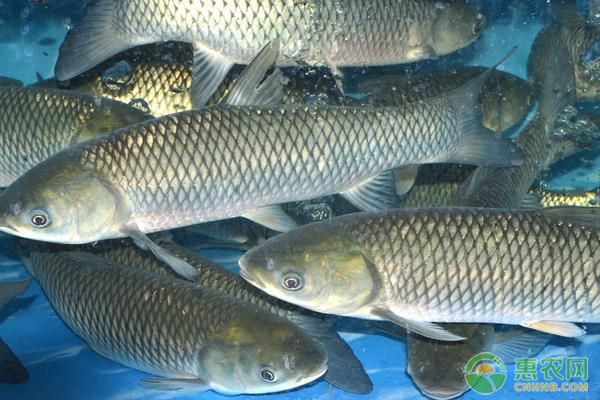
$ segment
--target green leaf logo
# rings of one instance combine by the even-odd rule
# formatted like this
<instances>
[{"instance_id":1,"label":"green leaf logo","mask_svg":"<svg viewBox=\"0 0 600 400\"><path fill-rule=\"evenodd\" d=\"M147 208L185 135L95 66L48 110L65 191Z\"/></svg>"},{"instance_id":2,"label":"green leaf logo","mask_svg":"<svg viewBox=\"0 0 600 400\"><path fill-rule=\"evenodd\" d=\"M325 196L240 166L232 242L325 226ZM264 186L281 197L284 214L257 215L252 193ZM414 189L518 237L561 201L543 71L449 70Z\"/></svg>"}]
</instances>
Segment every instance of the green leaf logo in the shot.
<instances>
[{"instance_id":1,"label":"green leaf logo","mask_svg":"<svg viewBox=\"0 0 600 400\"><path fill-rule=\"evenodd\" d=\"M500 358L493 354L484 352L476 355L469 360L466 366L466 370L465 379L469 387L477 393L485 395L489 395L500 390L506 381L507 376L506 371L506 367L504 363Z\"/></svg>"}]
</instances>

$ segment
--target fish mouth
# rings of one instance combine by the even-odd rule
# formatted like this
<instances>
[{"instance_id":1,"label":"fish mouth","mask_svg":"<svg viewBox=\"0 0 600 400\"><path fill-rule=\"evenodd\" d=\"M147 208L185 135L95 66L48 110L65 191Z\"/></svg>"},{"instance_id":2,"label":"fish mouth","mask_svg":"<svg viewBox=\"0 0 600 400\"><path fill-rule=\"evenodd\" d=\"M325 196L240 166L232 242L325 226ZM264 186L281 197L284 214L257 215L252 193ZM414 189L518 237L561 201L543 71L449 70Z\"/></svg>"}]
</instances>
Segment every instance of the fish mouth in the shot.
<instances>
[{"instance_id":1,"label":"fish mouth","mask_svg":"<svg viewBox=\"0 0 600 400\"><path fill-rule=\"evenodd\" d=\"M312 382L321 377L326 373L328 369L328 364L326 360L321 366L319 370L313 374L309 376L298 379L298 382L299 386L302 386L311 382Z\"/></svg>"},{"instance_id":2,"label":"fish mouth","mask_svg":"<svg viewBox=\"0 0 600 400\"><path fill-rule=\"evenodd\" d=\"M257 280L244 269L245 268L242 264L242 259L239 260L240 270L240 276L246 281L254 286L259 287L259 281Z\"/></svg>"}]
</instances>

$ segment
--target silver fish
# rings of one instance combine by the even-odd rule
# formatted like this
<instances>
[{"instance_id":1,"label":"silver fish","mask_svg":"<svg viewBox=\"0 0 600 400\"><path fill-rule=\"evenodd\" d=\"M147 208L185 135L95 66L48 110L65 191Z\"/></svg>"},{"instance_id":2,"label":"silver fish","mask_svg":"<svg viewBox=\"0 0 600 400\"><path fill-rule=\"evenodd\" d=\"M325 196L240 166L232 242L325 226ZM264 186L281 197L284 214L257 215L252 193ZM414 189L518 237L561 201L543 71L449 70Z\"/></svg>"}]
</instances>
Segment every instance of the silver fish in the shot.
<instances>
[{"instance_id":1,"label":"silver fish","mask_svg":"<svg viewBox=\"0 0 600 400\"><path fill-rule=\"evenodd\" d=\"M169 390L193 389L198 391L211 389L224 394L252 394L278 392L301 386L318 378L327 371L327 359L324 347L293 324L268 312L212 289L201 287L195 283L122 266L85 253L36 252L32 251L24 257L24 262L39 282L53 307L67 325L99 354L128 366L163 377L142 379L142 385L147 388Z\"/></svg>"},{"instance_id":2,"label":"silver fish","mask_svg":"<svg viewBox=\"0 0 600 400\"><path fill-rule=\"evenodd\" d=\"M552 208L530 211L474 208L402 209L376 213L359 213L307 225L274 237L243 255L239 261L242 277L275 297L319 312L373 319L389 320L405 326L418 334L440 340L458 340L462 339L431 322L462 322L514 324L564 336L579 336L586 332L571 322L600 322L600 211L596 208Z\"/></svg>"},{"instance_id":3,"label":"silver fish","mask_svg":"<svg viewBox=\"0 0 600 400\"><path fill-rule=\"evenodd\" d=\"M332 0L271 0L260 2L245 0L150 0L102 0L97 5L90 7L87 16L69 33L61 47L55 70L58 80L68 79L87 70L121 51L138 45L166 40L176 40L194 44L194 92L201 94L194 99L196 105L205 104L234 63L247 64L269 40L282 39L282 49L277 65L296 65L303 63L333 67L395 64L436 57L456 51L477 39L485 27L485 18L467 3L426 0L399 1L385 0L374 2L363 0L336 1Z\"/></svg>"},{"instance_id":4,"label":"silver fish","mask_svg":"<svg viewBox=\"0 0 600 400\"><path fill-rule=\"evenodd\" d=\"M318 314L278 300L253 287L236 274L206 258L200 256L196 253L174 243L159 233L160 238L154 240L174 255L190 263L199 272L194 282L204 287L214 289L224 294L237 298L290 321L301 328L325 346L328 359L328 369L323 377L328 382L346 391L365 394L372 390L372 383L351 349L331 326L330 322ZM21 256L30 265L31 253L80 252L89 253L120 265L162 275L177 277L169 266L133 244L129 239L103 241L96 244L76 246L61 245L17 239L14 246Z\"/></svg>"},{"instance_id":5,"label":"silver fish","mask_svg":"<svg viewBox=\"0 0 600 400\"><path fill-rule=\"evenodd\" d=\"M393 189L392 169L401 165L458 160L486 165L519 165L521 156L513 145L489 133L478 121L476 100L484 75L448 96L395 108L354 108L323 106L265 106L261 107L221 105L162 117L119 130L110 135L73 146L33 168L5 191L0 198L0 230L19 236L46 241L77 244L124 236L132 237L163 257L184 276L193 277L195 270L172 259L146 238L143 234L208 221L240 216L258 221L275 230L287 230L296 225L273 204L306 199L339 192L362 209L380 209L388 204L382 194ZM278 53L276 43L266 47L248 68L250 79L240 79L240 89L229 94L230 99L247 104L255 99L271 98L279 86L278 76L270 75L257 91L256 87Z\"/></svg>"}]
</instances>

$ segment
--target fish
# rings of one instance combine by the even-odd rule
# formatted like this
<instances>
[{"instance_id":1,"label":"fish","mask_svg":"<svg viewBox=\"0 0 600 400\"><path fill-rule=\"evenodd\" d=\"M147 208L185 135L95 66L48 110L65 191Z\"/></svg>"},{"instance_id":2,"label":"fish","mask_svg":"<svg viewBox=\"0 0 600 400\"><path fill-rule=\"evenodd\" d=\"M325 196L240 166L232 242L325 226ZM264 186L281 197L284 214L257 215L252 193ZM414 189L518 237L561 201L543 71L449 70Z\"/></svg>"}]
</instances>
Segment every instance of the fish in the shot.
<instances>
[{"instance_id":1,"label":"fish","mask_svg":"<svg viewBox=\"0 0 600 400\"><path fill-rule=\"evenodd\" d=\"M481 352L490 352L501 358L506 365L515 363L515 358L532 357L541 351L548 342L550 335L537 332L526 331L520 328L508 330L495 329L493 325L487 324L448 324L447 328L453 332L466 336L469 340L458 342L448 342L434 341L419 335L409 333L406 340L407 344L407 372L415 384L425 396L433 399L444 400L458 397L470 389L465 378L467 361Z\"/></svg>"},{"instance_id":2,"label":"fish","mask_svg":"<svg viewBox=\"0 0 600 400\"><path fill-rule=\"evenodd\" d=\"M18 358L12 351L4 341L0 337L0 382L16 384L21 383L26 383L29 378L29 373ZM0 282L0 310L14 298L19 295L25 292L31 283L31 279L19 281L10 281Z\"/></svg>"},{"instance_id":3,"label":"fish","mask_svg":"<svg viewBox=\"0 0 600 400\"><path fill-rule=\"evenodd\" d=\"M300 64L323 65L336 70L340 67L395 64L439 57L467 46L478 38L486 26L485 17L466 2L443 2L431 0L402 1L386 0L372 3L361 0L337 1L295 0L256 2L245 0L206 1L160 0L145 1L135 0L102 0L88 9L88 13L67 35L60 48L54 76L60 80L70 79L118 53L134 46L168 40L174 40L192 43L194 47L194 92L202 94L194 98L196 106L205 104L234 64L248 64L268 41L281 39L282 50L277 62L277 66L295 66Z\"/></svg>"},{"instance_id":4,"label":"fish","mask_svg":"<svg viewBox=\"0 0 600 400\"><path fill-rule=\"evenodd\" d=\"M479 67L465 66L426 73L410 75L385 75L362 82L358 86L359 92L369 94L363 101L382 106L400 105L438 96L456 89L485 72L486 67ZM530 83L510 73L494 70L483 85L479 97L479 105L481 112L482 125L496 133L502 132L512 127L524 118L530 110L535 102L536 92Z\"/></svg>"},{"instance_id":5,"label":"fish","mask_svg":"<svg viewBox=\"0 0 600 400\"><path fill-rule=\"evenodd\" d=\"M31 169L6 189L0 197L0 231L36 240L75 244L129 236L167 262L183 276L193 278L197 270L173 257L147 238L148 233L210 221L242 216L278 231L287 231L297 224L275 204L340 193L361 209L380 209L390 205L384 194L393 191L392 169L403 165L446 161L498 166L519 165L522 157L514 145L492 134L479 124L475 101L484 75L445 97L401 107L382 108L291 105L269 105L281 98L281 70L276 70L257 86L278 55L278 42L266 46L248 68L246 77L238 81L239 86L228 95L227 103L158 118L120 129L109 135L72 146Z\"/></svg>"},{"instance_id":6,"label":"fish","mask_svg":"<svg viewBox=\"0 0 600 400\"><path fill-rule=\"evenodd\" d=\"M576 84L576 95L579 100L592 100L600 98L600 78L589 65L584 62L583 56L594 44L600 37L600 27L588 23L585 17L577 11L574 2L569 2L555 7L555 14L552 22L541 30L533 43L527 67L529 77L535 84L542 85L548 56L552 55L552 51L558 44L568 49L570 59L575 76Z\"/></svg>"},{"instance_id":7,"label":"fish","mask_svg":"<svg viewBox=\"0 0 600 400\"><path fill-rule=\"evenodd\" d=\"M99 97L86 95L62 90L27 88L12 86L0 86L0 139L4 145L0 158L0 186L5 187L10 185L25 172L56 153L76 143L111 132L116 129L151 118L146 114L125 104Z\"/></svg>"},{"instance_id":8,"label":"fish","mask_svg":"<svg viewBox=\"0 0 600 400\"><path fill-rule=\"evenodd\" d=\"M518 325L553 334L569 337L582 336L586 331L574 323L600 323L600 212L597 208L563 207L533 210L450 208L404 209L357 213L307 225L276 236L242 255L239 262L242 277L270 295L317 312L394 322L420 335L439 340L455 341L463 339L434 323L489 323Z\"/></svg>"},{"instance_id":9,"label":"fish","mask_svg":"<svg viewBox=\"0 0 600 400\"><path fill-rule=\"evenodd\" d=\"M300 327L326 347L328 362L328 368L323 377L326 381L346 391L363 394L369 393L373 386L363 367L350 348L331 326L330 322L321 315L300 308L267 295L246 282L238 275L206 258L173 242L167 235L160 233L161 237L157 241L166 249L176 256L188 262L199 271L193 282L200 286L212 289L236 298L289 321ZM60 245L31 241L24 239L15 239L13 246L26 264L31 264L31 253L81 252L99 257L117 265L167 276L178 277L169 266L138 247L131 241L127 239L110 240L94 244L76 246Z\"/></svg>"},{"instance_id":10,"label":"fish","mask_svg":"<svg viewBox=\"0 0 600 400\"><path fill-rule=\"evenodd\" d=\"M156 390L211 390L228 395L270 393L292 389L311 382L324 374L327 368L327 357L325 347L290 322L252 305L218 291L176 278L127 267L81 252L41 252L32 251L25 263L39 283L51 304L62 320L98 354L127 366L158 376L142 379L141 386Z\"/></svg>"},{"instance_id":11,"label":"fish","mask_svg":"<svg viewBox=\"0 0 600 400\"><path fill-rule=\"evenodd\" d=\"M517 138L517 143L523 151L525 159L523 164L508 170L481 168L474 172L472 177L464 178L471 172L468 167L456 172L456 167L444 169L446 181L438 183L427 182L423 189L416 187L415 198L428 200L427 193L437 189L434 199L444 202L439 206L451 204L458 206L515 208L520 206L527 191L538 173L547 166L546 161L558 156L557 144L548 139L548 131L552 128L559 110L574 101L574 78L567 50L557 45L552 56L548 57L544 77L544 87L541 91L539 111ZM503 342L492 326L485 324L439 324L442 328L466 339L458 342L438 341L408 331L407 335L408 371L419 390L428 397L439 399L452 399L469 390L465 377L465 368L469 360L476 354L487 351L499 356L508 364L518 358L532 356L544 347L548 338L534 332L516 336L514 341ZM450 173L459 175L460 181L466 181L463 186L452 180ZM419 205L416 207L428 207L428 205ZM464 196L460 191L468 191Z\"/></svg>"}]
</instances>

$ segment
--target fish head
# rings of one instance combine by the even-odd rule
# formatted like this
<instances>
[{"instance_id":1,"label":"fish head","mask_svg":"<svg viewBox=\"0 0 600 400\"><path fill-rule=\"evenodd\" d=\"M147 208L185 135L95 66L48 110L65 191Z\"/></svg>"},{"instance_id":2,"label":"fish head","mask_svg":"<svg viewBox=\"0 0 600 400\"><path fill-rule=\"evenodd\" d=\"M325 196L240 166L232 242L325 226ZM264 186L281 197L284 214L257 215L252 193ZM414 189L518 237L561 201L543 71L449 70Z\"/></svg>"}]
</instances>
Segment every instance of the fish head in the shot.
<instances>
[{"instance_id":1,"label":"fish head","mask_svg":"<svg viewBox=\"0 0 600 400\"><path fill-rule=\"evenodd\" d=\"M458 359L454 362L448 364L447 360L444 360L444 368L435 367L436 359L427 359L415 357L414 359L409 359L407 370L417 388L429 398L438 399L450 399L458 397L468 390L465 378L465 363Z\"/></svg>"},{"instance_id":2,"label":"fish head","mask_svg":"<svg viewBox=\"0 0 600 400\"><path fill-rule=\"evenodd\" d=\"M198 370L214 390L226 394L257 394L278 392L295 388L316 380L327 371L327 353L325 347L289 321L254 307L247 307L239 313L232 311L233 316L225 328L219 331L211 342L201 350L198 359Z\"/></svg>"},{"instance_id":3,"label":"fish head","mask_svg":"<svg viewBox=\"0 0 600 400\"><path fill-rule=\"evenodd\" d=\"M472 5L460 1L444 5L440 7L433 22L432 29L431 45L438 56L445 55L453 52L465 47L477 39L486 27L486 20L485 16L477 11Z\"/></svg>"},{"instance_id":4,"label":"fish head","mask_svg":"<svg viewBox=\"0 0 600 400\"><path fill-rule=\"evenodd\" d=\"M526 81L506 73L496 71L485 83L482 90L483 98L481 101L482 111L482 123L488 128L497 133L501 132L512 127L517 123L527 114L534 104L536 99L534 87Z\"/></svg>"},{"instance_id":5,"label":"fish head","mask_svg":"<svg viewBox=\"0 0 600 400\"><path fill-rule=\"evenodd\" d=\"M338 221L324 221L307 225L289 232L275 236L242 256L239 261L242 277L255 286L273 296L294 304L320 312L341 315L355 315L376 294L379 287L377 275L372 264L341 226L336 226Z\"/></svg>"},{"instance_id":6,"label":"fish head","mask_svg":"<svg viewBox=\"0 0 600 400\"><path fill-rule=\"evenodd\" d=\"M119 219L119 204L113 191L90 170L69 159L68 153L63 153L41 163L24 174L8 187L0 196L0 231L25 238L49 242L70 243L74 244L94 241L106 237L106 234Z\"/></svg>"}]
</instances>

